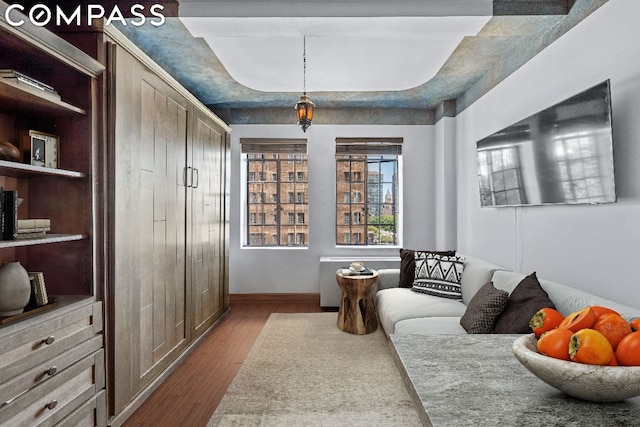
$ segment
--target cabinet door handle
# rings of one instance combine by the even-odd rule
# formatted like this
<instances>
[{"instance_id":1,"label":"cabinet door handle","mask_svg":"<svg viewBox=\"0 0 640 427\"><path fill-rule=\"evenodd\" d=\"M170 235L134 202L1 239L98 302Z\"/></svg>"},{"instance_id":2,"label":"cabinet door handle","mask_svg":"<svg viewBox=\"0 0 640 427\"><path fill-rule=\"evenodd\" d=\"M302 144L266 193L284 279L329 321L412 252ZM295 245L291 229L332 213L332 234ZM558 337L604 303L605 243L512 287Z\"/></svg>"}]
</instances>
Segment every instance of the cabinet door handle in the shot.
<instances>
[{"instance_id":1,"label":"cabinet door handle","mask_svg":"<svg viewBox=\"0 0 640 427\"><path fill-rule=\"evenodd\" d=\"M55 337L53 336L48 336L48 337L42 340L42 344L43 343L47 345L50 345L54 343L55 341Z\"/></svg>"},{"instance_id":2,"label":"cabinet door handle","mask_svg":"<svg viewBox=\"0 0 640 427\"><path fill-rule=\"evenodd\" d=\"M193 186L192 184L193 182L193 169L190 165L185 168L184 179L184 185L189 188ZM189 179L191 179L191 183L190 184Z\"/></svg>"},{"instance_id":3,"label":"cabinet door handle","mask_svg":"<svg viewBox=\"0 0 640 427\"><path fill-rule=\"evenodd\" d=\"M55 399L45 405L46 408L50 410L52 410L58 405L58 401Z\"/></svg>"},{"instance_id":4,"label":"cabinet door handle","mask_svg":"<svg viewBox=\"0 0 640 427\"><path fill-rule=\"evenodd\" d=\"M194 182L196 183L192 185L193 187L194 188L198 188L199 184L199 169L195 168L193 168L193 170L195 173L195 179L196 180L192 179L192 183Z\"/></svg>"},{"instance_id":5,"label":"cabinet door handle","mask_svg":"<svg viewBox=\"0 0 640 427\"><path fill-rule=\"evenodd\" d=\"M57 368L56 366L52 366L47 370L45 372L46 375L52 376L56 374L57 372Z\"/></svg>"}]
</instances>

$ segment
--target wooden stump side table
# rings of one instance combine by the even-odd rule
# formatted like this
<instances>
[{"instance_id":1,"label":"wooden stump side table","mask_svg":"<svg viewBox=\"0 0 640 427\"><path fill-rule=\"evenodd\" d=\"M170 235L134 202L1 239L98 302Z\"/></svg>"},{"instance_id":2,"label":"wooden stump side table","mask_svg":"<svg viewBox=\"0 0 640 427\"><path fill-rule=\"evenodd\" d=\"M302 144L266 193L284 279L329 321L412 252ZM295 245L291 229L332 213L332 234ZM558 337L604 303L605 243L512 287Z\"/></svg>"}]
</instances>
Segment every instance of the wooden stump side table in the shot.
<instances>
[{"instance_id":1,"label":"wooden stump side table","mask_svg":"<svg viewBox=\"0 0 640 427\"><path fill-rule=\"evenodd\" d=\"M370 333L376 330L378 325L376 311L372 296L377 287L378 273L374 269L372 275L352 275L354 276L343 275L339 269L336 273L336 278L339 285L342 290L342 299L340 304L337 324L338 328L345 332L362 335Z\"/></svg>"}]
</instances>

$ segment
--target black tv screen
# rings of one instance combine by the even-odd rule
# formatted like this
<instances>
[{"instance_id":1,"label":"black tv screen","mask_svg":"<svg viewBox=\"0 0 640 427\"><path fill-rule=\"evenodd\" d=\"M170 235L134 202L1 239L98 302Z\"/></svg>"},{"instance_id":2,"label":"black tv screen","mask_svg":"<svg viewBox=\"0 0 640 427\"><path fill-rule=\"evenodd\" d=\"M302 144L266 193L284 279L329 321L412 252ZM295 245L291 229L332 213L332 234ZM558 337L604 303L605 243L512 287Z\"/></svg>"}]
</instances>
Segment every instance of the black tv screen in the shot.
<instances>
[{"instance_id":1,"label":"black tv screen","mask_svg":"<svg viewBox=\"0 0 640 427\"><path fill-rule=\"evenodd\" d=\"M614 178L611 114L610 84L608 80L476 142L481 206L510 206L560 204L588 204L611 203L616 202Z\"/></svg>"}]
</instances>

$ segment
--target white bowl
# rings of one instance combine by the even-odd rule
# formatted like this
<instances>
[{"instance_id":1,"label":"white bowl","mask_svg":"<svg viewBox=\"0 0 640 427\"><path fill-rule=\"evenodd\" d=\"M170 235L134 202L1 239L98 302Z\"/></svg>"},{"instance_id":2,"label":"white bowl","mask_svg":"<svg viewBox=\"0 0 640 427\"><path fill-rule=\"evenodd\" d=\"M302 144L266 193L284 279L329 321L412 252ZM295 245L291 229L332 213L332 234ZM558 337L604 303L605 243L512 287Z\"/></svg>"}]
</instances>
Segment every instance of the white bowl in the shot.
<instances>
[{"instance_id":1,"label":"white bowl","mask_svg":"<svg viewBox=\"0 0 640 427\"><path fill-rule=\"evenodd\" d=\"M513 344L512 349L515 356L525 367L543 381L569 395L580 399L597 402L615 402L640 395L640 367L616 366L598 366L556 359L538 353L536 349L537 338L531 334L516 339Z\"/></svg>"}]
</instances>

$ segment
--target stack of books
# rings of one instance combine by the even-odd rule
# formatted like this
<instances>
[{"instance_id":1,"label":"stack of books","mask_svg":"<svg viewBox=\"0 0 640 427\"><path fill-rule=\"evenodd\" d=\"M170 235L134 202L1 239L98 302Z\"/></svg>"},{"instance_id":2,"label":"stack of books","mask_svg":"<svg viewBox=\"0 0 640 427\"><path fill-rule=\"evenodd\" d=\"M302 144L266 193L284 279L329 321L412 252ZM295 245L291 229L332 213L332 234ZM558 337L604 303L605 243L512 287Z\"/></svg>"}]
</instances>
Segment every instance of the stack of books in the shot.
<instances>
[{"instance_id":1,"label":"stack of books","mask_svg":"<svg viewBox=\"0 0 640 427\"><path fill-rule=\"evenodd\" d=\"M17 228L17 239L27 239L45 237L47 232L50 231L50 219L18 219Z\"/></svg>"},{"instance_id":2,"label":"stack of books","mask_svg":"<svg viewBox=\"0 0 640 427\"><path fill-rule=\"evenodd\" d=\"M18 192L14 190L5 190L0 186L0 240L11 240L40 238L45 237L50 230L50 219L18 219L18 208L21 201L18 197Z\"/></svg>"}]
</instances>

